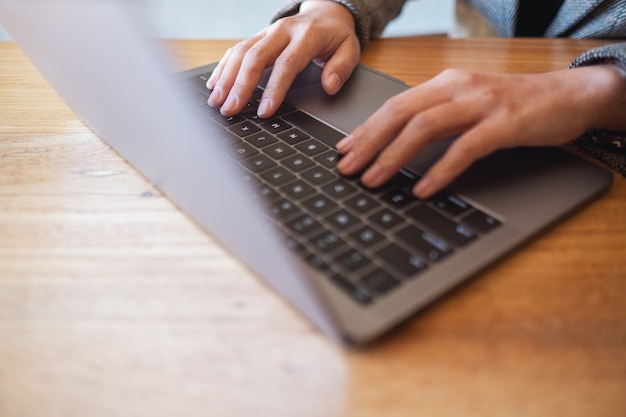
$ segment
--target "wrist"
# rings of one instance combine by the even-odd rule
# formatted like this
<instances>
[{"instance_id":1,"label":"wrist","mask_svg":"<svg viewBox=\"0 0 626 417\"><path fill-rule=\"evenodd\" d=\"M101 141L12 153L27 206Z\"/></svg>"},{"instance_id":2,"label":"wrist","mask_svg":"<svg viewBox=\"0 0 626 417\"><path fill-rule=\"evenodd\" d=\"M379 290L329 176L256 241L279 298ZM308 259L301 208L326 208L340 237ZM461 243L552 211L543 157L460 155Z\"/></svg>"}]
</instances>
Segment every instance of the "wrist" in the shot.
<instances>
[{"instance_id":1,"label":"wrist","mask_svg":"<svg viewBox=\"0 0 626 417\"><path fill-rule=\"evenodd\" d=\"M613 131L626 132L626 70L616 65L604 64L578 68L572 71L579 71L583 78L581 81L587 93L587 99L586 103L592 115L590 129L599 129Z\"/></svg>"}]
</instances>

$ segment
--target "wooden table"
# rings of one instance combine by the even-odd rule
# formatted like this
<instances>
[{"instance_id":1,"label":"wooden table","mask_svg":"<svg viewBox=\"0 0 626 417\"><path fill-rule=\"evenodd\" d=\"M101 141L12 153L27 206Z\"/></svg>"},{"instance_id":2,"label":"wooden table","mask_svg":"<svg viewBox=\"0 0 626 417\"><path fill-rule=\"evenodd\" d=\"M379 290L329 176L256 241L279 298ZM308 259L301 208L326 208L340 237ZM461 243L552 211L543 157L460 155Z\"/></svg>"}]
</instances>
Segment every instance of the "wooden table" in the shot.
<instances>
[{"instance_id":1,"label":"wooden table","mask_svg":"<svg viewBox=\"0 0 626 417\"><path fill-rule=\"evenodd\" d=\"M180 212L114 151L87 129L53 92L13 43L0 44L0 417L229 416L431 416L626 416L626 179L617 175L612 189L603 198L424 311L395 334L366 350L348 351L332 344ZM512 72L533 72L564 68L576 55L600 42L564 40L534 40L409 38L374 41L362 61L415 85L450 67ZM182 69L217 60L233 41L182 41L168 44Z\"/></svg>"}]
</instances>

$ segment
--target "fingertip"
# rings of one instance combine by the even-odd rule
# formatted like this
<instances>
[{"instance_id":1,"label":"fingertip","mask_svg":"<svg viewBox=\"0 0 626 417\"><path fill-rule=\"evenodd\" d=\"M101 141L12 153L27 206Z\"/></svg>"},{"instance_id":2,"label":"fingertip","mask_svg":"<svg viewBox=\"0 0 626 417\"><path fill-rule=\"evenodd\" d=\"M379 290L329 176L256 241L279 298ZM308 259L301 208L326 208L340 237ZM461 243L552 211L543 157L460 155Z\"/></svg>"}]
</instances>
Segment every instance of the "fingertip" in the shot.
<instances>
[{"instance_id":1,"label":"fingertip","mask_svg":"<svg viewBox=\"0 0 626 417\"><path fill-rule=\"evenodd\" d=\"M370 166L361 177L361 182L366 186L370 188L377 188L385 183L388 176L383 169L379 164L375 162L375 163Z\"/></svg>"},{"instance_id":2,"label":"fingertip","mask_svg":"<svg viewBox=\"0 0 626 417\"><path fill-rule=\"evenodd\" d=\"M342 139L336 144L336 148L339 153L344 154L345 154L351 149L354 142L354 136L352 135L348 135Z\"/></svg>"},{"instance_id":3,"label":"fingertip","mask_svg":"<svg viewBox=\"0 0 626 417\"><path fill-rule=\"evenodd\" d=\"M206 82L206 86L208 90L213 90L215 86L217 79L218 78L215 71L214 70Z\"/></svg>"},{"instance_id":4,"label":"fingertip","mask_svg":"<svg viewBox=\"0 0 626 417\"><path fill-rule=\"evenodd\" d=\"M341 173L345 175L349 175L353 165L355 157L354 153L350 152L340 159L337 165L337 168L340 172Z\"/></svg>"},{"instance_id":5,"label":"fingertip","mask_svg":"<svg viewBox=\"0 0 626 417\"><path fill-rule=\"evenodd\" d=\"M221 113L226 116L230 116L238 113L240 109L239 108L239 99L236 95L230 94L223 104L221 108Z\"/></svg>"},{"instance_id":6,"label":"fingertip","mask_svg":"<svg viewBox=\"0 0 626 417\"><path fill-rule=\"evenodd\" d=\"M259 104L257 111L257 115L261 118L267 118L271 116L274 112L275 111L274 106L274 101L269 97L263 97L260 103Z\"/></svg>"},{"instance_id":7,"label":"fingertip","mask_svg":"<svg viewBox=\"0 0 626 417\"><path fill-rule=\"evenodd\" d=\"M209 96L208 101L209 106L218 107L223 103L223 91L222 89L219 85L214 88Z\"/></svg>"},{"instance_id":8,"label":"fingertip","mask_svg":"<svg viewBox=\"0 0 626 417\"><path fill-rule=\"evenodd\" d=\"M343 85L343 82L337 73L332 73L325 77L322 84L324 89L329 95L333 95L337 93Z\"/></svg>"},{"instance_id":9,"label":"fingertip","mask_svg":"<svg viewBox=\"0 0 626 417\"><path fill-rule=\"evenodd\" d=\"M438 190L433 181L429 177L425 176L414 186L413 191L414 195L421 199L425 199L429 198L437 192Z\"/></svg>"}]
</instances>

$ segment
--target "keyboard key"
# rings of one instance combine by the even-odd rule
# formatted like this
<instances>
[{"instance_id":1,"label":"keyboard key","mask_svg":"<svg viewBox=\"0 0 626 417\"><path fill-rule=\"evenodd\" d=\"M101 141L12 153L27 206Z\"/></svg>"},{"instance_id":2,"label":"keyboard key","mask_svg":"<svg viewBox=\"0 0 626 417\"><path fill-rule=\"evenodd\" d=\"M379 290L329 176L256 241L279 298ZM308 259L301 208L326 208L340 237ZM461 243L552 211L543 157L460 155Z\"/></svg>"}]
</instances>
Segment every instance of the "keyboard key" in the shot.
<instances>
[{"instance_id":1,"label":"keyboard key","mask_svg":"<svg viewBox=\"0 0 626 417\"><path fill-rule=\"evenodd\" d=\"M263 122L265 120L263 119L262 119L258 116L256 111L256 107L251 104L253 103L249 103L247 111L242 112L243 116L250 121L255 124L259 124Z\"/></svg>"},{"instance_id":2,"label":"keyboard key","mask_svg":"<svg viewBox=\"0 0 626 417\"><path fill-rule=\"evenodd\" d=\"M278 140L271 135L264 132L253 134L245 137L246 141L257 148L262 148L277 142Z\"/></svg>"},{"instance_id":3,"label":"keyboard key","mask_svg":"<svg viewBox=\"0 0 626 417\"><path fill-rule=\"evenodd\" d=\"M328 169L332 169L336 167L338 161L340 156L338 152L331 149L315 157L314 160L316 161Z\"/></svg>"},{"instance_id":4,"label":"keyboard key","mask_svg":"<svg viewBox=\"0 0 626 417\"><path fill-rule=\"evenodd\" d=\"M297 144L311 137L298 129L293 128L280 133L276 136L286 143L293 145Z\"/></svg>"},{"instance_id":5,"label":"keyboard key","mask_svg":"<svg viewBox=\"0 0 626 417\"><path fill-rule=\"evenodd\" d=\"M287 227L294 232L298 233L300 235L305 235L311 232L316 231L321 227L319 223L311 216L307 214L304 214L287 223Z\"/></svg>"},{"instance_id":6,"label":"keyboard key","mask_svg":"<svg viewBox=\"0 0 626 417\"><path fill-rule=\"evenodd\" d=\"M439 213L425 204L421 204L408 210L406 214L418 222L439 234L453 243L459 245L464 245L476 238L475 233L469 228L450 219Z\"/></svg>"},{"instance_id":7,"label":"keyboard key","mask_svg":"<svg viewBox=\"0 0 626 417\"><path fill-rule=\"evenodd\" d=\"M276 200L280 198L280 194L272 187L271 187L266 184L260 183L256 191L255 195L264 199L265 201L270 202Z\"/></svg>"},{"instance_id":8,"label":"keyboard key","mask_svg":"<svg viewBox=\"0 0 626 417\"><path fill-rule=\"evenodd\" d=\"M337 203L336 203L327 197L323 195L316 195L303 202L303 205L310 213L319 215L327 212L337 207Z\"/></svg>"},{"instance_id":9,"label":"keyboard key","mask_svg":"<svg viewBox=\"0 0 626 417\"><path fill-rule=\"evenodd\" d=\"M242 122L228 127L228 129L240 137L244 137L260 131L260 128L251 122L246 120Z\"/></svg>"},{"instance_id":10,"label":"keyboard key","mask_svg":"<svg viewBox=\"0 0 626 417\"><path fill-rule=\"evenodd\" d=\"M356 242L361 245L365 247L370 247L376 244L382 240L384 236L369 226L365 226L350 234L350 237Z\"/></svg>"},{"instance_id":11,"label":"keyboard key","mask_svg":"<svg viewBox=\"0 0 626 417\"><path fill-rule=\"evenodd\" d=\"M270 205L270 210L273 216L284 219L289 218L296 214L301 214L301 210L292 202L284 198L283 198Z\"/></svg>"},{"instance_id":12,"label":"keyboard key","mask_svg":"<svg viewBox=\"0 0 626 417\"><path fill-rule=\"evenodd\" d=\"M378 268L364 276L358 283L361 284L367 289L371 291L376 294L383 294L400 285L401 282L382 269Z\"/></svg>"},{"instance_id":13,"label":"keyboard key","mask_svg":"<svg viewBox=\"0 0 626 417\"><path fill-rule=\"evenodd\" d=\"M411 277L427 268L426 262L419 256L411 253L405 250L396 244L392 243L377 251L376 255L381 258L383 261L404 274L405 279Z\"/></svg>"},{"instance_id":14,"label":"keyboard key","mask_svg":"<svg viewBox=\"0 0 626 417\"><path fill-rule=\"evenodd\" d=\"M297 149L306 155L312 157L325 151L329 148L320 142L314 139L309 139L295 146L296 150Z\"/></svg>"},{"instance_id":15,"label":"keyboard key","mask_svg":"<svg viewBox=\"0 0 626 417\"><path fill-rule=\"evenodd\" d=\"M341 230L345 230L356 224L358 224L360 220L355 216L344 209L340 209L340 210L333 213L325 219L335 228Z\"/></svg>"},{"instance_id":16,"label":"keyboard key","mask_svg":"<svg viewBox=\"0 0 626 417\"><path fill-rule=\"evenodd\" d=\"M326 183L334 179L338 178L336 175L321 167L317 166L308 170L301 174L303 178L304 178L310 183L314 185L321 185Z\"/></svg>"},{"instance_id":17,"label":"keyboard key","mask_svg":"<svg viewBox=\"0 0 626 417\"><path fill-rule=\"evenodd\" d=\"M242 164L251 171L255 173L259 173L267 170L278 165L278 164L265 155L259 154L260 155L255 155L242 161Z\"/></svg>"},{"instance_id":18,"label":"keyboard key","mask_svg":"<svg viewBox=\"0 0 626 417\"><path fill-rule=\"evenodd\" d=\"M313 267L321 271L326 271L330 269L330 266L321 258L317 255L313 254L308 254L305 258L308 263Z\"/></svg>"},{"instance_id":19,"label":"keyboard key","mask_svg":"<svg viewBox=\"0 0 626 417\"><path fill-rule=\"evenodd\" d=\"M261 173L261 177L270 184L276 186L283 185L295 179L295 175L291 173L283 167L278 166L278 167L272 169L262 174Z\"/></svg>"},{"instance_id":20,"label":"keyboard key","mask_svg":"<svg viewBox=\"0 0 626 417\"><path fill-rule=\"evenodd\" d=\"M263 152L267 153L270 157L276 160L279 160L295 154L295 151L290 147L282 143L278 142L264 148L263 147Z\"/></svg>"},{"instance_id":21,"label":"keyboard key","mask_svg":"<svg viewBox=\"0 0 626 417\"><path fill-rule=\"evenodd\" d=\"M381 229L386 230L391 228L405 221L404 219L394 212L387 208L383 208L372 215L368 218L375 224L381 227Z\"/></svg>"},{"instance_id":22,"label":"keyboard key","mask_svg":"<svg viewBox=\"0 0 626 417\"><path fill-rule=\"evenodd\" d=\"M337 285L349 296L360 304L365 305L372 303L372 298L363 290L345 278L339 275L335 275L331 277L331 281Z\"/></svg>"},{"instance_id":23,"label":"keyboard key","mask_svg":"<svg viewBox=\"0 0 626 417\"><path fill-rule=\"evenodd\" d=\"M396 233L397 237L419 251L426 257L425 259L429 261L438 261L452 253L452 249L442 240L429 233L424 231L413 225L408 225Z\"/></svg>"},{"instance_id":24,"label":"keyboard key","mask_svg":"<svg viewBox=\"0 0 626 417\"><path fill-rule=\"evenodd\" d=\"M499 226L501 222L493 217L479 210L475 210L468 215L464 218L462 220L463 223L468 225L474 229L483 233L489 232L491 230Z\"/></svg>"},{"instance_id":25,"label":"keyboard key","mask_svg":"<svg viewBox=\"0 0 626 417\"><path fill-rule=\"evenodd\" d=\"M220 114L218 114L212 119L215 121L225 127L231 126L241 122L245 121L244 117L240 115L230 116L224 116Z\"/></svg>"},{"instance_id":26,"label":"keyboard key","mask_svg":"<svg viewBox=\"0 0 626 417\"><path fill-rule=\"evenodd\" d=\"M458 197L450 194L441 194L436 196L432 200L433 204L439 209L453 216L457 216L467 211L473 207Z\"/></svg>"},{"instance_id":27,"label":"keyboard key","mask_svg":"<svg viewBox=\"0 0 626 417\"><path fill-rule=\"evenodd\" d=\"M280 188L287 196L299 201L300 200L314 192L315 189L310 185L299 179Z\"/></svg>"},{"instance_id":28,"label":"keyboard key","mask_svg":"<svg viewBox=\"0 0 626 417\"><path fill-rule=\"evenodd\" d=\"M262 128L273 134L276 134L284 131L292 127L292 126L282 120L278 118L272 118L272 119L262 122L260 125Z\"/></svg>"},{"instance_id":29,"label":"keyboard key","mask_svg":"<svg viewBox=\"0 0 626 417\"><path fill-rule=\"evenodd\" d=\"M297 173L305 170L315 165L313 161L302 155L297 154L286 158L282 162L282 164L292 171Z\"/></svg>"},{"instance_id":30,"label":"keyboard key","mask_svg":"<svg viewBox=\"0 0 626 417\"><path fill-rule=\"evenodd\" d=\"M282 117L289 122L296 125L306 132L322 141L331 148L335 148L337 142L345 136L345 135L312 117L300 111L296 111Z\"/></svg>"},{"instance_id":31,"label":"keyboard key","mask_svg":"<svg viewBox=\"0 0 626 417\"><path fill-rule=\"evenodd\" d=\"M342 178L338 178L338 179L326 185L322 188L325 193L333 198L340 199L345 198L356 192L357 188L352 185L346 180Z\"/></svg>"},{"instance_id":32,"label":"keyboard key","mask_svg":"<svg viewBox=\"0 0 626 417\"><path fill-rule=\"evenodd\" d=\"M402 190L397 188L396 187L382 195L382 200L386 202L392 206L399 209L407 206L419 200L415 197Z\"/></svg>"},{"instance_id":33,"label":"keyboard key","mask_svg":"<svg viewBox=\"0 0 626 417\"><path fill-rule=\"evenodd\" d=\"M332 231L324 231L324 232L314 237L311 241L313 245L316 249L325 253L329 253L336 249L345 245L345 242L341 239L339 235Z\"/></svg>"},{"instance_id":34,"label":"keyboard key","mask_svg":"<svg viewBox=\"0 0 626 417\"><path fill-rule=\"evenodd\" d=\"M379 207L379 205L375 200L363 193L360 193L353 197L352 197L345 201L345 204L347 208L360 214L366 213L376 207Z\"/></svg>"},{"instance_id":35,"label":"keyboard key","mask_svg":"<svg viewBox=\"0 0 626 417\"><path fill-rule=\"evenodd\" d=\"M345 269L351 272L355 272L369 264L370 260L361 252L356 249L352 248L338 256L335 260Z\"/></svg>"}]
</instances>

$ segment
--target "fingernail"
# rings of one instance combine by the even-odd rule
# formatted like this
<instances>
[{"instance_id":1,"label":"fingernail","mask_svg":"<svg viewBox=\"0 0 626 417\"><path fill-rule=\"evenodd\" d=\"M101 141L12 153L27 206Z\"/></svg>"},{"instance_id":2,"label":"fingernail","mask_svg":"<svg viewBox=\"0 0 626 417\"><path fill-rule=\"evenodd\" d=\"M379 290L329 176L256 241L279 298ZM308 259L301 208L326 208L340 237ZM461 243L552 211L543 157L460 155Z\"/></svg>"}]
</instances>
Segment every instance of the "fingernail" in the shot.
<instances>
[{"instance_id":1,"label":"fingernail","mask_svg":"<svg viewBox=\"0 0 626 417\"><path fill-rule=\"evenodd\" d=\"M336 73L333 73L329 75L328 79L328 83L329 93L334 94L340 89L341 85L341 81L339 77Z\"/></svg>"},{"instance_id":2,"label":"fingernail","mask_svg":"<svg viewBox=\"0 0 626 417\"><path fill-rule=\"evenodd\" d=\"M381 177L383 172L380 166L375 163L362 175L361 181L366 185L372 187L376 187L380 185L381 181Z\"/></svg>"},{"instance_id":3,"label":"fingernail","mask_svg":"<svg viewBox=\"0 0 626 417\"><path fill-rule=\"evenodd\" d=\"M214 106L219 106L222 98L222 88L218 85L212 92L208 100L209 105Z\"/></svg>"},{"instance_id":4,"label":"fingernail","mask_svg":"<svg viewBox=\"0 0 626 417\"><path fill-rule=\"evenodd\" d=\"M354 137L352 135L348 135L342 139L336 144L336 148L339 152L344 154L348 152L350 148L351 148L354 141Z\"/></svg>"},{"instance_id":5,"label":"fingernail","mask_svg":"<svg viewBox=\"0 0 626 417\"><path fill-rule=\"evenodd\" d=\"M222 106L221 110L223 111L221 112L225 112L229 113L237 107L239 101L237 96L235 95L230 95L226 100Z\"/></svg>"},{"instance_id":6,"label":"fingernail","mask_svg":"<svg viewBox=\"0 0 626 417\"><path fill-rule=\"evenodd\" d=\"M270 116L272 101L270 98L263 98L260 103L257 111L257 115L262 118L265 118Z\"/></svg>"},{"instance_id":7,"label":"fingernail","mask_svg":"<svg viewBox=\"0 0 626 417\"><path fill-rule=\"evenodd\" d=\"M427 177L423 177L415 186L413 190L414 194L420 198L424 199L429 197L432 192L433 185L431 180Z\"/></svg>"},{"instance_id":8,"label":"fingernail","mask_svg":"<svg viewBox=\"0 0 626 417\"><path fill-rule=\"evenodd\" d=\"M206 84L207 89L212 90L215 83L215 72L213 72L207 81Z\"/></svg>"}]
</instances>

